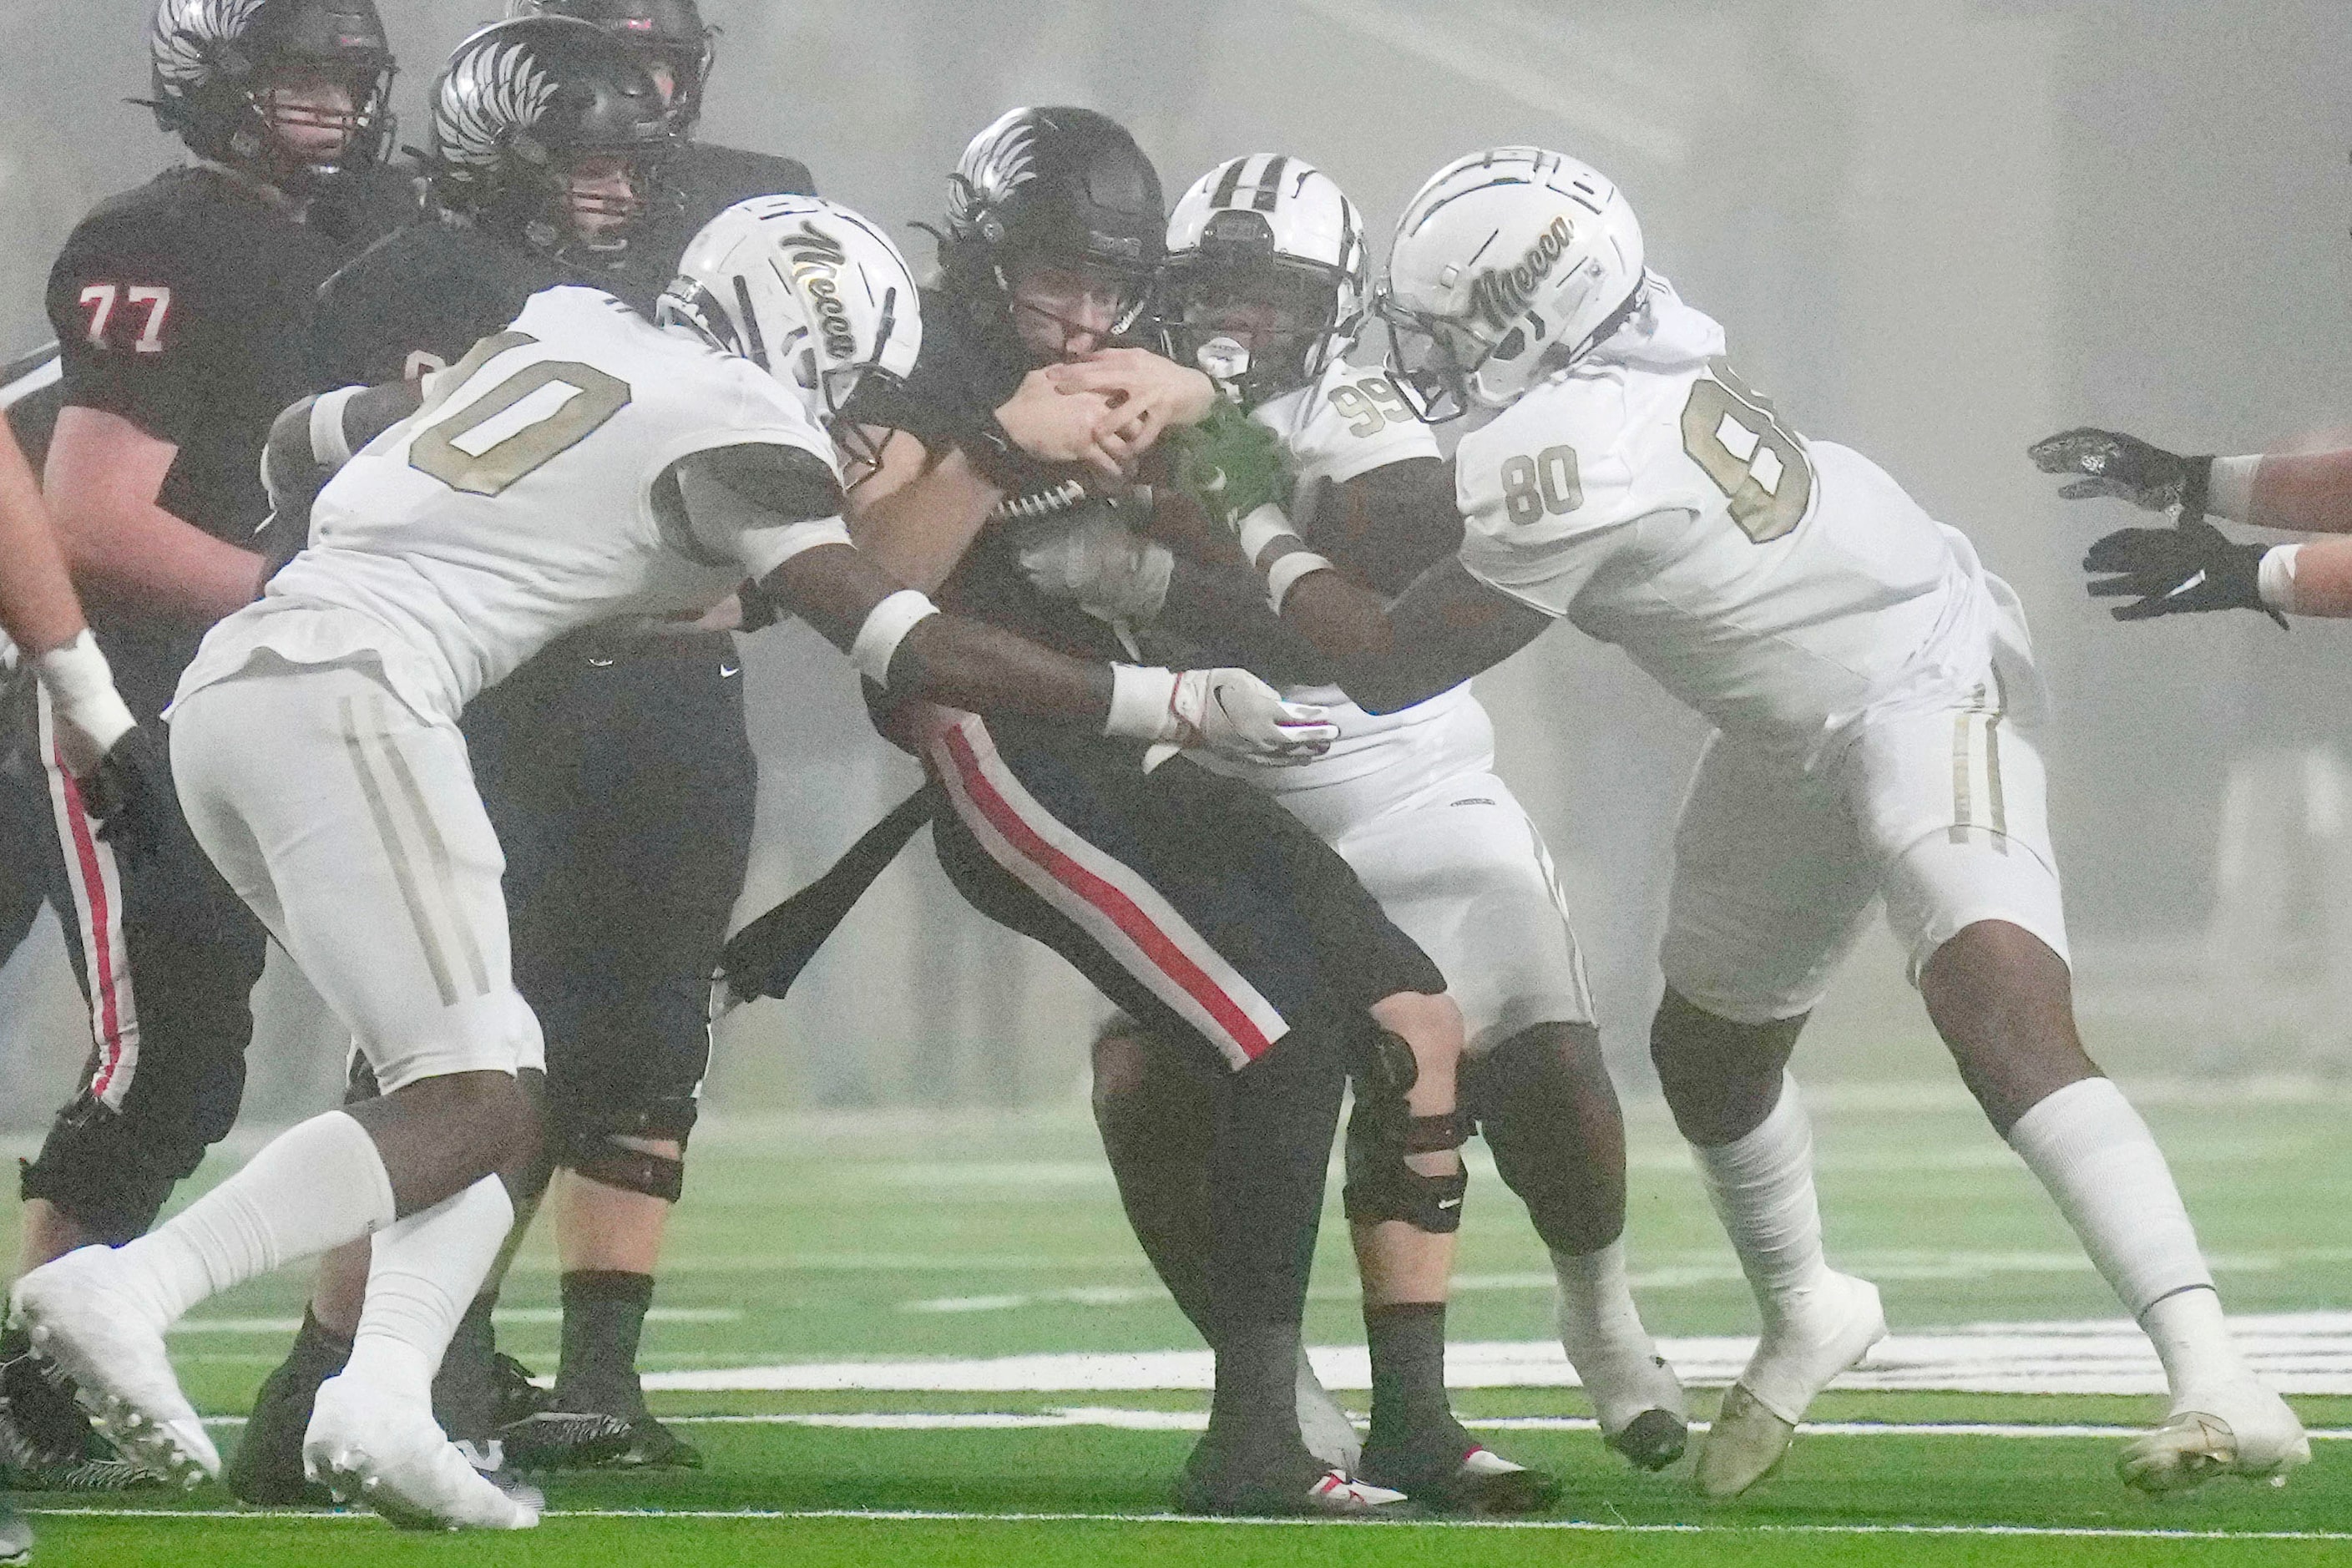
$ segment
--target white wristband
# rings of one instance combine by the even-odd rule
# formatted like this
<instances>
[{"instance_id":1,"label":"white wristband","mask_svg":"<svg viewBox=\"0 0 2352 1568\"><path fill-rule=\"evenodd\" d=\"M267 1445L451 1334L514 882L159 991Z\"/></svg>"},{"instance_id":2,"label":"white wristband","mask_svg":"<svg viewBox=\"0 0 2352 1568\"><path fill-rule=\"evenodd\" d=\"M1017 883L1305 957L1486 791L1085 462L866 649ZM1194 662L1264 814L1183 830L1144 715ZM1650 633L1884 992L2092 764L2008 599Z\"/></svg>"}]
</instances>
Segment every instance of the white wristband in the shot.
<instances>
[{"instance_id":1,"label":"white wristband","mask_svg":"<svg viewBox=\"0 0 2352 1568\"><path fill-rule=\"evenodd\" d=\"M1269 604L1278 616L1296 584L1313 573L1336 569L1329 560L1310 551L1297 550L1283 556L1268 568L1266 574Z\"/></svg>"},{"instance_id":2,"label":"white wristband","mask_svg":"<svg viewBox=\"0 0 2352 1568\"><path fill-rule=\"evenodd\" d=\"M87 626L69 642L36 658L36 676L64 720L91 740L101 756L137 723L115 688L109 662Z\"/></svg>"},{"instance_id":3,"label":"white wristband","mask_svg":"<svg viewBox=\"0 0 2352 1568\"><path fill-rule=\"evenodd\" d=\"M2253 507L2252 491L2255 473L2262 460L2260 455L2235 457L2216 457L2210 460L2208 487L2207 510L2210 516L2239 521L2251 521Z\"/></svg>"},{"instance_id":4,"label":"white wristband","mask_svg":"<svg viewBox=\"0 0 2352 1568\"><path fill-rule=\"evenodd\" d=\"M2296 559L2304 544L2297 543L2271 548L2259 562L2257 584L2260 597L2266 605L2284 614L2295 614L2295 579Z\"/></svg>"},{"instance_id":5,"label":"white wristband","mask_svg":"<svg viewBox=\"0 0 2352 1568\"><path fill-rule=\"evenodd\" d=\"M1280 508L1271 503L1264 503L1240 521L1235 531L1238 543L1246 560L1254 566L1267 545L1276 538L1296 535L1296 530Z\"/></svg>"},{"instance_id":6,"label":"white wristband","mask_svg":"<svg viewBox=\"0 0 2352 1568\"><path fill-rule=\"evenodd\" d=\"M888 673L893 656L907 635L922 621L940 612L922 593L904 588L885 597L869 614L859 631L850 653L851 662L866 678L886 688L889 685Z\"/></svg>"},{"instance_id":7,"label":"white wristband","mask_svg":"<svg viewBox=\"0 0 2352 1568\"><path fill-rule=\"evenodd\" d=\"M1176 739L1181 731L1172 712L1179 677L1169 668L1113 663L1113 694L1103 733L1109 737L1157 742Z\"/></svg>"}]
</instances>

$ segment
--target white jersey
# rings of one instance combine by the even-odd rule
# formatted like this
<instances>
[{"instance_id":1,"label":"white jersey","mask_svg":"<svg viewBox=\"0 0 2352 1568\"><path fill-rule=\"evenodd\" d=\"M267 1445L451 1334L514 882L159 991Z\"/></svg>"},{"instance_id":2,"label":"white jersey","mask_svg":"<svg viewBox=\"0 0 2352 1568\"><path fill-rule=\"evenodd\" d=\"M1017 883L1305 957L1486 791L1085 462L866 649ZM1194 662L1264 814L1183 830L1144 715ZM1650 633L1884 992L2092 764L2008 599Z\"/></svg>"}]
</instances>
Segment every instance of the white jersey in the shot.
<instances>
[{"instance_id":1,"label":"white jersey","mask_svg":"<svg viewBox=\"0 0 2352 1568\"><path fill-rule=\"evenodd\" d=\"M1336 358L1314 383L1258 405L1251 416L1279 437L1297 479L1295 523L1303 531L1312 529L1315 500L1326 484L1339 485L1389 464L1441 455L1431 428L1414 413L1384 369ZM1378 770L1398 766L1423 784L1437 771L1454 765L1472 772L1491 764L1491 731L1466 684L1410 708L1381 716L1366 713L1334 685L1286 688L1286 699L1326 707L1340 731L1327 753L1306 763L1278 767L1202 758L1205 765L1245 778L1276 794L1289 794L1357 781Z\"/></svg>"},{"instance_id":2,"label":"white jersey","mask_svg":"<svg viewBox=\"0 0 2352 1568\"><path fill-rule=\"evenodd\" d=\"M310 547L272 579L265 597L215 626L180 683L180 697L235 675L265 649L293 664L372 663L402 701L425 717L450 717L560 636L612 618L700 611L789 557L788 527L739 519L688 522L675 504L656 505L656 484L678 460L698 451L757 443L791 447L835 465L832 445L792 394L750 363L657 328L608 295L584 287L557 287L533 296L510 329L479 342L461 363L430 380L424 406L359 451L316 498Z\"/></svg>"},{"instance_id":3,"label":"white jersey","mask_svg":"<svg viewBox=\"0 0 2352 1568\"><path fill-rule=\"evenodd\" d=\"M1964 538L1935 521L1878 467L1847 447L1803 439L1725 364L1722 330L1653 275L1646 321L1463 437L1456 451L1458 498L1467 524L1462 563L1482 583L1624 649L1673 694L1727 731L1807 753L1854 715L1892 699L1941 694L1987 679L2001 585L1987 578Z\"/></svg>"}]
</instances>

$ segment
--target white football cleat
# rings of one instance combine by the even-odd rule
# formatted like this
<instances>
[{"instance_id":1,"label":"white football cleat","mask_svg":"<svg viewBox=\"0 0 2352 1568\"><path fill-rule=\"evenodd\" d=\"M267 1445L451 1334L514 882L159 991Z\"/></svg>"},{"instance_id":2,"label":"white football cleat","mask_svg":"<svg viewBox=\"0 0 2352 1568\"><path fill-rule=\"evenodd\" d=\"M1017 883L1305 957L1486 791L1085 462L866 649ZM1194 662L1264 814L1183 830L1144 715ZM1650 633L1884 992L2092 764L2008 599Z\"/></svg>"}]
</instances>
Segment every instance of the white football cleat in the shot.
<instances>
[{"instance_id":1,"label":"white football cleat","mask_svg":"<svg viewBox=\"0 0 2352 1568\"><path fill-rule=\"evenodd\" d=\"M2311 1461L2310 1445L2299 1419L2276 1394L2250 1377L2242 1382L2178 1397L2172 1413L2160 1426L2128 1442L2117 1463L2118 1477L2137 1489L2158 1494L2190 1489L2217 1476L2231 1475L2284 1482L2288 1472Z\"/></svg>"},{"instance_id":2,"label":"white football cleat","mask_svg":"<svg viewBox=\"0 0 2352 1568\"><path fill-rule=\"evenodd\" d=\"M1298 1353L1296 1392L1301 1438L1310 1454L1334 1469L1352 1475L1361 1463L1362 1436L1346 1412L1318 1381L1302 1344Z\"/></svg>"},{"instance_id":3,"label":"white football cleat","mask_svg":"<svg viewBox=\"0 0 2352 1568\"><path fill-rule=\"evenodd\" d=\"M148 1311L121 1285L124 1266L112 1247L93 1246L77 1249L18 1279L11 1295L12 1319L26 1331L36 1355L74 1381L77 1398L96 1426L133 1464L188 1488L220 1475L219 1454L176 1381L161 1331L152 1324Z\"/></svg>"},{"instance_id":4,"label":"white football cleat","mask_svg":"<svg viewBox=\"0 0 2352 1568\"><path fill-rule=\"evenodd\" d=\"M342 1374L320 1384L302 1447L306 1474L342 1500L365 1505L403 1528L518 1530L536 1527L541 1510L530 1497L512 1497L475 1468L433 1419L428 1403L397 1397Z\"/></svg>"},{"instance_id":5,"label":"white football cleat","mask_svg":"<svg viewBox=\"0 0 2352 1568\"><path fill-rule=\"evenodd\" d=\"M1774 1471L1784 1459L1799 1422L1814 1397L1838 1375L1861 1362L1887 1331L1878 1291L1869 1281L1826 1270L1818 1283L1782 1297L1740 1381L1728 1390L1702 1445L1694 1477L1698 1491L1711 1498L1737 1497Z\"/></svg>"},{"instance_id":6,"label":"white football cleat","mask_svg":"<svg viewBox=\"0 0 2352 1568\"><path fill-rule=\"evenodd\" d=\"M1605 1445L1642 1469L1655 1472L1681 1458L1687 1446L1688 1405L1680 1380L1646 1334L1605 1344L1588 1342L1576 1333L1563 1301L1556 1305L1556 1321L1565 1352L1593 1409Z\"/></svg>"}]
</instances>

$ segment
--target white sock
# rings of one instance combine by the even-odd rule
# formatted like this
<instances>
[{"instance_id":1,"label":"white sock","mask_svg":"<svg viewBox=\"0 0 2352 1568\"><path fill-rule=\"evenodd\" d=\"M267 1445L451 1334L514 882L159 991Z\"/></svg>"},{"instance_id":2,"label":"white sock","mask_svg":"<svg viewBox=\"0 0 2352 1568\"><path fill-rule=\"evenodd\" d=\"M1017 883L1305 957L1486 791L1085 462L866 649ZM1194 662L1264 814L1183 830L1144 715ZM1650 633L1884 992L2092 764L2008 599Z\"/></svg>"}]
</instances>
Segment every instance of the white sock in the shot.
<instances>
[{"instance_id":1,"label":"white sock","mask_svg":"<svg viewBox=\"0 0 2352 1568\"><path fill-rule=\"evenodd\" d=\"M131 1270L129 1282L160 1330L217 1291L306 1258L393 1223L396 1210L389 1175L368 1131L352 1116L337 1110L308 1120L270 1141L244 1167L159 1228L121 1247L116 1258Z\"/></svg>"},{"instance_id":2,"label":"white sock","mask_svg":"<svg viewBox=\"0 0 2352 1568\"><path fill-rule=\"evenodd\" d=\"M431 1382L460 1319L483 1283L513 1223L514 1211L503 1182L490 1175L441 1203L378 1232L374 1237L365 1299L344 1374L429 1404Z\"/></svg>"},{"instance_id":3,"label":"white sock","mask_svg":"<svg viewBox=\"0 0 2352 1568\"><path fill-rule=\"evenodd\" d=\"M1654 1354L1653 1341L1642 1324L1627 1279L1622 1238L1586 1254L1550 1253L1559 1286L1558 1329L1571 1363L1580 1366L1580 1355Z\"/></svg>"},{"instance_id":4,"label":"white sock","mask_svg":"<svg viewBox=\"0 0 2352 1568\"><path fill-rule=\"evenodd\" d=\"M2168 1166L2146 1123L2110 1080L2095 1077L2062 1088L2028 1110L2011 1129L2007 1140L2052 1195L2092 1259L2127 1310L2152 1334L2174 1389L2242 1373L2242 1364L2223 1321L2210 1276Z\"/></svg>"},{"instance_id":5,"label":"white sock","mask_svg":"<svg viewBox=\"0 0 2352 1568\"><path fill-rule=\"evenodd\" d=\"M1753 1131L1728 1144L1692 1146L1708 1193L1769 1324L1778 1319L1789 1296L1816 1284L1826 1270L1812 1172L1812 1142L1810 1124L1792 1077L1784 1073L1780 1096L1769 1114Z\"/></svg>"}]
</instances>

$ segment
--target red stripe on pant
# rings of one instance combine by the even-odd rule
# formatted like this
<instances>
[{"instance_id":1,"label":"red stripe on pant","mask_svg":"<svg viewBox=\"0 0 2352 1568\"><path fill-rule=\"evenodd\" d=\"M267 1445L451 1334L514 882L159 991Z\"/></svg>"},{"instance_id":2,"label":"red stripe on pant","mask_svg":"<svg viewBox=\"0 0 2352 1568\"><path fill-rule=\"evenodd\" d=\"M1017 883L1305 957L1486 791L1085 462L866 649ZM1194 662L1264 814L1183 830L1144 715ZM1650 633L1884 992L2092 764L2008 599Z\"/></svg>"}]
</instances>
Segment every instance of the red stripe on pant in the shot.
<instances>
[{"instance_id":1,"label":"red stripe on pant","mask_svg":"<svg viewBox=\"0 0 2352 1568\"><path fill-rule=\"evenodd\" d=\"M84 932L85 962L92 994L94 1032L100 1057L89 1088L92 1097L105 1102L123 1068L126 1055L121 1001L116 979L120 920L109 896L102 857L112 853L97 839L76 782L59 752L52 752L53 778L62 803L61 817L68 831L68 868L89 913Z\"/></svg>"},{"instance_id":2,"label":"red stripe on pant","mask_svg":"<svg viewBox=\"0 0 2352 1568\"><path fill-rule=\"evenodd\" d=\"M939 738L953 763L964 792L993 828L1027 859L1111 921L1162 974L1176 984L1225 1030L1246 1058L1255 1060L1273 1044L1247 1013L1121 889L1046 840L987 777L967 735L960 726L944 730Z\"/></svg>"}]
</instances>

